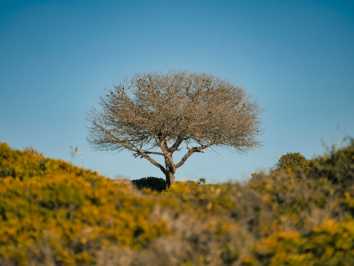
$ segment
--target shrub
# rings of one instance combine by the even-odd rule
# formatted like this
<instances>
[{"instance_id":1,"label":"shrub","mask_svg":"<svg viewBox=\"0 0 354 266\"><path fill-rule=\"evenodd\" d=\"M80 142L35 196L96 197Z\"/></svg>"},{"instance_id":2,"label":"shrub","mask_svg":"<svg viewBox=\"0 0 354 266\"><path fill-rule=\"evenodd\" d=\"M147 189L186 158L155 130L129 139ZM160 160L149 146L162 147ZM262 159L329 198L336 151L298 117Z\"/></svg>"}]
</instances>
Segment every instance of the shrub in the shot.
<instances>
[{"instance_id":1,"label":"shrub","mask_svg":"<svg viewBox=\"0 0 354 266\"><path fill-rule=\"evenodd\" d=\"M354 221L353 217L354 203L354 185L351 170L352 143L327 155L304 161L301 156L287 154L273 171L253 174L251 179L245 183L201 184L197 182L176 182L169 190L157 191L148 189L138 190L129 182L105 178L94 172L76 167L64 161L48 159L39 153L29 149L22 151L14 150L5 144L0 144L0 265L194 265L239 265L245 266L274 265L353 265Z\"/></svg>"},{"instance_id":2,"label":"shrub","mask_svg":"<svg viewBox=\"0 0 354 266\"><path fill-rule=\"evenodd\" d=\"M326 177L332 182L336 184L341 184L342 187L345 187L353 183L354 177L354 139L350 138L347 145L343 147L339 148L334 147L326 154L310 161L311 167L311 176L318 178L321 177Z\"/></svg>"},{"instance_id":3,"label":"shrub","mask_svg":"<svg viewBox=\"0 0 354 266\"><path fill-rule=\"evenodd\" d=\"M288 153L280 157L279 161L278 161L276 169L278 170L282 170L288 172L288 174L297 174L306 173L309 169L309 163L304 156L300 153Z\"/></svg>"}]
</instances>

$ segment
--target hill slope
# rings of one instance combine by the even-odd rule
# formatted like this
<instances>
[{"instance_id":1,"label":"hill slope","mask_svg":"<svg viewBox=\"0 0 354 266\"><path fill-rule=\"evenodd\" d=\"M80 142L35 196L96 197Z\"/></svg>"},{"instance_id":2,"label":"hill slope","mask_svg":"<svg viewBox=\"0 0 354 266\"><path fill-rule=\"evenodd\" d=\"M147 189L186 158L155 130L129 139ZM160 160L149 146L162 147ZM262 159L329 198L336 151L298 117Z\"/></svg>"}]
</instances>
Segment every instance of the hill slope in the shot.
<instances>
[{"instance_id":1,"label":"hill slope","mask_svg":"<svg viewBox=\"0 0 354 266\"><path fill-rule=\"evenodd\" d=\"M128 182L111 180L91 171L82 169L63 161L46 158L34 150L15 151L6 144L0 144L0 265L354 265L354 141L347 146L311 160L307 160L299 154L288 154L282 157L276 167L268 173L256 173L246 184L230 183L213 185L190 182L178 182L169 190L161 193L137 190Z\"/></svg>"}]
</instances>

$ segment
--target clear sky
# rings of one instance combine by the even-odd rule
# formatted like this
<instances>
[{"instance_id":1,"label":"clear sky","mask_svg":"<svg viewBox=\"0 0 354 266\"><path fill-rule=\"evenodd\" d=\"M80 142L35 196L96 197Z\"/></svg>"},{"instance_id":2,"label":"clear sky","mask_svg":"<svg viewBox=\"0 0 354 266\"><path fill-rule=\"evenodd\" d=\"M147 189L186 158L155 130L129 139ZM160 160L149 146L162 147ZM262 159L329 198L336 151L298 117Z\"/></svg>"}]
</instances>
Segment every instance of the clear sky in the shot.
<instances>
[{"instance_id":1,"label":"clear sky","mask_svg":"<svg viewBox=\"0 0 354 266\"><path fill-rule=\"evenodd\" d=\"M348 0L334 1L249 1L63 1L0 0L0 139L17 148L34 147L49 156L69 160L112 177L119 176L139 177L151 175L160 176L159 170L140 159L136 159L127 152L99 152L92 149L87 142L87 114L107 89L141 72L164 72L180 70L210 73L243 87L262 108L261 121L262 132L259 139L263 146L245 153L221 149L192 157L177 175L179 179L205 177L210 181L238 180L246 178L250 172L271 167L275 164L279 156L287 152L300 152L309 157L325 151L323 144L331 145L339 142L346 136L354 136L354 1ZM70 146L78 146L80 154L72 159L70 155Z\"/></svg>"}]
</instances>

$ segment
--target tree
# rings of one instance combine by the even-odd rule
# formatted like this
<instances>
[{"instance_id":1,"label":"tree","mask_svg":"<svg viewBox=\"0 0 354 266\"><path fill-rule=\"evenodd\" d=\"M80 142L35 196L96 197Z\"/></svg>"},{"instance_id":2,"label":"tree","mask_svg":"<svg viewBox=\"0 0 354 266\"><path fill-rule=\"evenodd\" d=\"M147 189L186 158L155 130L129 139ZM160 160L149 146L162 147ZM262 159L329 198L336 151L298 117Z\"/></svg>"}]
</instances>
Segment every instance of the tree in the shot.
<instances>
[{"instance_id":1,"label":"tree","mask_svg":"<svg viewBox=\"0 0 354 266\"><path fill-rule=\"evenodd\" d=\"M176 170L182 166L193 154L203 152L213 146L228 146L238 150L242 150L253 147L257 144L255 138L258 132L258 108L254 103L250 102L244 90L227 82L210 75L181 72L165 74L145 74L137 75L128 82L115 87L100 99L100 110L94 109L89 118L90 126L89 141L101 150L118 150L125 149L131 151L135 157L143 158L164 172L167 188L174 182ZM182 150L186 153L177 161L173 157L176 152Z\"/></svg>"}]
</instances>

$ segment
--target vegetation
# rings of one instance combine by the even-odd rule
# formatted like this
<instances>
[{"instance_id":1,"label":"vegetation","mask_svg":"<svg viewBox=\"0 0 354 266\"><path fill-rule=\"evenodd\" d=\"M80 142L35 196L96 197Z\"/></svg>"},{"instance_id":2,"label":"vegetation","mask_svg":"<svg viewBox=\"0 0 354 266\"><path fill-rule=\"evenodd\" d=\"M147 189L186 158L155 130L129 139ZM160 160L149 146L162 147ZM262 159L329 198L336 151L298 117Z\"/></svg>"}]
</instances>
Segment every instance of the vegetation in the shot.
<instances>
[{"instance_id":1,"label":"vegetation","mask_svg":"<svg viewBox=\"0 0 354 266\"><path fill-rule=\"evenodd\" d=\"M281 158L275 168L267 173L254 173L247 183L201 184L194 182L176 182L168 191L137 190L128 180L111 180L91 171L79 168L63 161L48 159L32 149L21 151L11 149L7 144L0 144L0 265L197 265L302 265L354 265L354 141L350 141L346 146L333 150L322 156L309 160L298 154L288 154Z\"/></svg>"},{"instance_id":2,"label":"vegetation","mask_svg":"<svg viewBox=\"0 0 354 266\"><path fill-rule=\"evenodd\" d=\"M255 136L258 132L258 109L256 105L250 102L244 90L212 76L204 74L191 74L182 72L164 75L152 74L139 75L133 78L130 83L118 86L101 99L101 110L92 112L90 128L90 141L99 149L117 150L126 149L133 152L134 156L144 158L162 171L166 178L166 186L169 187L174 181L176 172L193 154L203 152L213 146L227 146L240 150L256 146ZM185 153L178 162L173 159L173 155L183 148ZM162 158L163 164L158 160Z\"/></svg>"}]
</instances>

